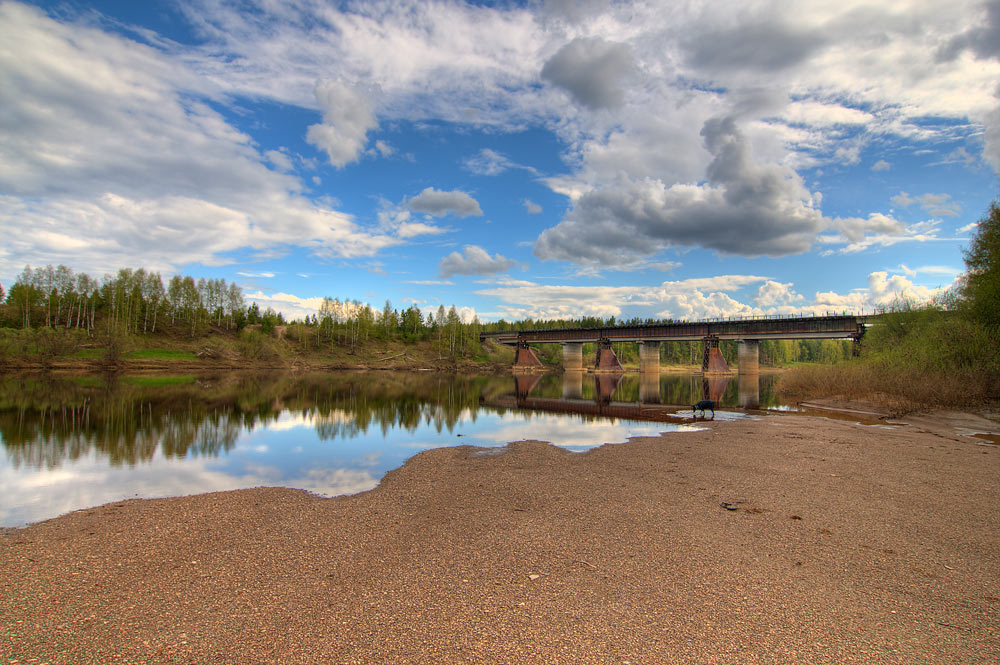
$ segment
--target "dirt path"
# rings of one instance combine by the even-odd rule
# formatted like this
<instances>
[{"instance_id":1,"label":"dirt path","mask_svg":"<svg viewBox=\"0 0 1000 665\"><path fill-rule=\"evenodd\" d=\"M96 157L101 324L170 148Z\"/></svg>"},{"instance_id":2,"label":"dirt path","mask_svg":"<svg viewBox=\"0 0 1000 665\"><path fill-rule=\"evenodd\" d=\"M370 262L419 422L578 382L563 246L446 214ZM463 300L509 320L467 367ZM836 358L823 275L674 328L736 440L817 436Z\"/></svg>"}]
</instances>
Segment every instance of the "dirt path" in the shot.
<instances>
[{"instance_id":1,"label":"dirt path","mask_svg":"<svg viewBox=\"0 0 1000 665\"><path fill-rule=\"evenodd\" d=\"M643 439L575 455L536 441L513 444L499 455L464 447L427 451L388 475L377 490L351 498L323 499L292 489L258 489L162 500L134 500L87 510L0 535L0 663L897 663L1000 663L1000 447L916 425L890 429L794 415L712 424L709 431Z\"/></svg>"}]
</instances>

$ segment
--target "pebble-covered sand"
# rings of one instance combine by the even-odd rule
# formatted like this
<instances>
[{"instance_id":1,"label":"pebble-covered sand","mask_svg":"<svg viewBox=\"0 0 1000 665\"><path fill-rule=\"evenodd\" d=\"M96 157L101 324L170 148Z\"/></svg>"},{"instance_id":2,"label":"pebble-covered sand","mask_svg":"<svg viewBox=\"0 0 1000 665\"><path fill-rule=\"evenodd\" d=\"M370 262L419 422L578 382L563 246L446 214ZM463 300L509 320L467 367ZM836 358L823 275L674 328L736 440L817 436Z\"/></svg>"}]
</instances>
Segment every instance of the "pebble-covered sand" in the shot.
<instances>
[{"instance_id":1,"label":"pebble-covered sand","mask_svg":"<svg viewBox=\"0 0 1000 665\"><path fill-rule=\"evenodd\" d=\"M0 663L379 663L633 663L999 663L1000 644L1000 447L916 424L897 428L869 427L819 418L772 416L711 424L708 431L641 439L576 455L537 441L514 443L500 453L461 446L420 453L370 493L331 500L288 489L256 489L160 500L133 500L82 511L0 535Z\"/></svg>"}]
</instances>

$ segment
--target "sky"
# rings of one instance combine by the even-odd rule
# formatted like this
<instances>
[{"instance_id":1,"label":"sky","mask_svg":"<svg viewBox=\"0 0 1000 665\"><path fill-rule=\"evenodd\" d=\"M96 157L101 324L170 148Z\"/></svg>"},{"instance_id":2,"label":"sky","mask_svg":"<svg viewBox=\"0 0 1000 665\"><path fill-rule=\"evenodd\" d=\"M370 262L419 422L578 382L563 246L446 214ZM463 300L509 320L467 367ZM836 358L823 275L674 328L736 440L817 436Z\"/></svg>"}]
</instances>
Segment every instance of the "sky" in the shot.
<instances>
[{"instance_id":1,"label":"sky","mask_svg":"<svg viewBox=\"0 0 1000 665\"><path fill-rule=\"evenodd\" d=\"M128 267L236 282L250 300L296 318L316 313L323 297L431 311L454 305L466 319L608 317L681 319L872 310L900 298L925 302L951 286L964 268L962 251L1000 186L1000 2L810 0L787 2L606 2L601 0L516 2L266 0L0 1L0 285L9 286L26 265L62 264L97 277Z\"/></svg>"}]
</instances>

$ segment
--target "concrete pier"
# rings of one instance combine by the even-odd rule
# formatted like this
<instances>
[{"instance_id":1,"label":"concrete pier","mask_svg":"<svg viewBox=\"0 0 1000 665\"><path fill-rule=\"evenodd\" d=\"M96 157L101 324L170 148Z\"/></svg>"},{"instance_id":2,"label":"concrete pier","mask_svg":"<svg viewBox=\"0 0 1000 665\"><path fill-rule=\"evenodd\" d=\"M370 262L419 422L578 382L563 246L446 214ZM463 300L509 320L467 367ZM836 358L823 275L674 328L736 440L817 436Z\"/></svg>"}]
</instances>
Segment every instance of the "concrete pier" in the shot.
<instances>
[{"instance_id":1,"label":"concrete pier","mask_svg":"<svg viewBox=\"0 0 1000 665\"><path fill-rule=\"evenodd\" d=\"M759 340L741 339L738 344L738 371L740 375L749 374L755 374L759 373Z\"/></svg>"},{"instance_id":2,"label":"concrete pier","mask_svg":"<svg viewBox=\"0 0 1000 665\"><path fill-rule=\"evenodd\" d=\"M659 374L660 368L660 341L643 341L639 343L640 373L646 373Z\"/></svg>"},{"instance_id":3,"label":"concrete pier","mask_svg":"<svg viewBox=\"0 0 1000 665\"><path fill-rule=\"evenodd\" d=\"M569 342L562 343L563 362L564 368L567 372L572 371L583 371L583 343Z\"/></svg>"},{"instance_id":4,"label":"concrete pier","mask_svg":"<svg viewBox=\"0 0 1000 665\"><path fill-rule=\"evenodd\" d=\"M660 376L659 372L640 372L639 379L640 383L639 394L639 402L645 404L656 404L660 403Z\"/></svg>"},{"instance_id":5,"label":"concrete pier","mask_svg":"<svg viewBox=\"0 0 1000 665\"><path fill-rule=\"evenodd\" d=\"M563 377L562 398L578 400L583 398L583 380L584 372L580 371L565 371Z\"/></svg>"},{"instance_id":6,"label":"concrete pier","mask_svg":"<svg viewBox=\"0 0 1000 665\"><path fill-rule=\"evenodd\" d=\"M760 378L759 373L747 373L743 371L741 367L738 377L738 400L740 408L755 409L759 408L760 398L759 386L760 384Z\"/></svg>"}]
</instances>

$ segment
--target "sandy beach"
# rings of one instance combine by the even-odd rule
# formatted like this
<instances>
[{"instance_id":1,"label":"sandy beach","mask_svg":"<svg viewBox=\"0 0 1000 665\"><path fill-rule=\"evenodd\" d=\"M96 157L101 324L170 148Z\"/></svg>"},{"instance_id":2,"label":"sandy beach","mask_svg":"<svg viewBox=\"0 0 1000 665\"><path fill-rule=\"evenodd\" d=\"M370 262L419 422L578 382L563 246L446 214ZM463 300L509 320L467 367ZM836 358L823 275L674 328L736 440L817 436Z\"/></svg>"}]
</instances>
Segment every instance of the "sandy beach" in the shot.
<instances>
[{"instance_id":1,"label":"sandy beach","mask_svg":"<svg viewBox=\"0 0 1000 665\"><path fill-rule=\"evenodd\" d=\"M516 442L499 452L459 446L420 453L365 495L329 499L290 489L264 488L159 500L132 500L89 509L0 535L0 663L600 663L1000 663L1000 449L925 420L898 427L871 427L821 418L785 415L709 423L705 431L638 439L576 455L541 442Z\"/></svg>"}]
</instances>

